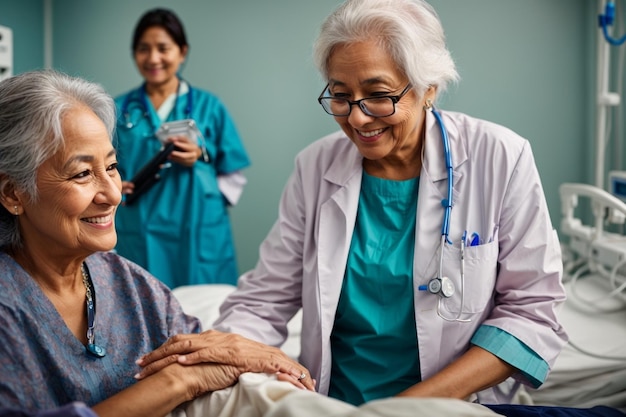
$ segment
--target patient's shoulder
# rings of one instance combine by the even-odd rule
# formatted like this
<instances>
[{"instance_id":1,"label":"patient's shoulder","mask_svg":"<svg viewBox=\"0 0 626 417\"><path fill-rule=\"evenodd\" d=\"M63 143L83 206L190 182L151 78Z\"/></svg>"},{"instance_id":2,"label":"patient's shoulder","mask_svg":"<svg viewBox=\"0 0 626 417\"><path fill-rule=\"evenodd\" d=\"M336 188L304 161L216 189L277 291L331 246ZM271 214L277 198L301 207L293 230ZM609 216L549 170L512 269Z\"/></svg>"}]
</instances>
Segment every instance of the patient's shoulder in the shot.
<instances>
[{"instance_id":1,"label":"patient's shoulder","mask_svg":"<svg viewBox=\"0 0 626 417\"><path fill-rule=\"evenodd\" d=\"M171 292L169 288L144 268L130 260L114 252L99 252L87 257L86 262L93 279L98 281L102 286L113 286L117 288L131 287L132 291L151 292L169 295Z\"/></svg>"}]
</instances>

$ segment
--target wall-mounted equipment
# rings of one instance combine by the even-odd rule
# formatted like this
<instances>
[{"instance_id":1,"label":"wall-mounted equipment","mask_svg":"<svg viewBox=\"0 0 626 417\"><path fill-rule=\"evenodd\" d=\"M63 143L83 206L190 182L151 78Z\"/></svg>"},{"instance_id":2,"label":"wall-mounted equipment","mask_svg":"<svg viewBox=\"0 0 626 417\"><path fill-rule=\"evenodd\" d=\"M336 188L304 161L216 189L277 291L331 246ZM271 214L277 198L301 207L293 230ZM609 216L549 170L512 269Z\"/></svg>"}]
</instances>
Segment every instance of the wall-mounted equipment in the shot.
<instances>
[{"instance_id":1,"label":"wall-mounted equipment","mask_svg":"<svg viewBox=\"0 0 626 417\"><path fill-rule=\"evenodd\" d=\"M0 81L13 75L13 42L12 31L8 27L0 26Z\"/></svg>"}]
</instances>

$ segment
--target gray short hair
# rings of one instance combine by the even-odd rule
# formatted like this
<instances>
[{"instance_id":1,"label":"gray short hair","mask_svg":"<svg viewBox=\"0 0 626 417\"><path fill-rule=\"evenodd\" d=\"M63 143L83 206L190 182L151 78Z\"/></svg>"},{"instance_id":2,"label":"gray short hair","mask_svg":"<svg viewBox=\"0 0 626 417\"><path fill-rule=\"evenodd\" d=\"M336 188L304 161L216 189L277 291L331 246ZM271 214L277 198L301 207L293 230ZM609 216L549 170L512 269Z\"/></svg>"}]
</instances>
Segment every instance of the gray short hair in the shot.
<instances>
[{"instance_id":1,"label":"gray short hair","mask_svg":"<svg viewBox=\"0 0 626 417\"><path fill-rule=\"evenodd\" d=\"M64 114L69 110L78 107L88 107L102 120L111 138L114 130L116 121L115 106L112 98L100 85L53 70L39 70L16 75L0 82L0 192L9 184L26 193L31 200L35 201L38 195L36 181L38 168L64 145L61 120ZM0 204L0 247L12 246L17 247L21 242L16 217Z\"/></svg>"},{"instance_id":2,"label":"gray short hair","mask_svg":"<svg viewBox=\"0 0 626 417\"><path fill-rule=\"evenodd\" d=\"M314 47L314 58L316 66L323 76L328 79L328 60L336 46L363 41L375 40L387 51L398 66L405 74L420 96L431 86L436 86L439 92L444 92L450 82L456 82L459 78L454 62L446 46L444 32L437 14L431 5L422 0L347 0L328 16L322 25Z\"/></svg>"}]
</instances>

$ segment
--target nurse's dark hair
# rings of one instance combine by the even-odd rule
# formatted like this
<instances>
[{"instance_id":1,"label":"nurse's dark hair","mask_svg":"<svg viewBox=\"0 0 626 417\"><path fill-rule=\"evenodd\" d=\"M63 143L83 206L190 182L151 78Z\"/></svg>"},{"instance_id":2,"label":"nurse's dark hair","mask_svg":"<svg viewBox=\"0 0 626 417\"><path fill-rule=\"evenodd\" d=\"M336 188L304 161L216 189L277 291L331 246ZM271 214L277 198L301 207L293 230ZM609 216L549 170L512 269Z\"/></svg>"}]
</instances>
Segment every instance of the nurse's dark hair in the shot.
<instances>
[{"instance_id":1,"label":"nurse's dark hair","mask_svg":"<svg viewBox=\"0 0 626 417\"><path fill-rule=\"evenodd\" d=\"M71 109L88 107L102 120L111 139L115 126L116 118L114 101L101 85L53 70L39 70L24 73L11 77L0 82L0 198L4 197L10 189L21 190L32 202L38 199L37 180L37 171L42 164L64 146L63 128L62 123L64 115ZM9 247L18 247L21 243L16 216L0 204L0 248Z\"/></svg>"},{"instance_id":2,"label":"nurse's dark hair","mask_svg":"<svg viewBox=\"0 0 626 417\"><path fill-rule=\"evenodd\" d=\"M444 91L448 83L457 81L459 77L452 58L446 46L444 31L438 16L432 6L423 0L347 0L331 13L322 24L319 35L314 46L314 61L321 74L328 80L329 70L328 66L330 57L337 46L373 40L385 50L404 73L417 92L421 95L431 86L436 86L439 92Z\"/></svg>"},{"instance_id":3,"label":"nurse's dark hair","mask_svg":"<svg viewBox=\"0 0 626 417\"><path fill-rule=\"evenodd\" d=\"M171 10L163 8L154 8L144 13L139 20L135 27L131 47L132 52L135 52L144 33L148 29L155 26L163 28L171 37L178 46L182 49L189 46L187 40L183 24L176 14Z\"/></svg>"}]
</instances>

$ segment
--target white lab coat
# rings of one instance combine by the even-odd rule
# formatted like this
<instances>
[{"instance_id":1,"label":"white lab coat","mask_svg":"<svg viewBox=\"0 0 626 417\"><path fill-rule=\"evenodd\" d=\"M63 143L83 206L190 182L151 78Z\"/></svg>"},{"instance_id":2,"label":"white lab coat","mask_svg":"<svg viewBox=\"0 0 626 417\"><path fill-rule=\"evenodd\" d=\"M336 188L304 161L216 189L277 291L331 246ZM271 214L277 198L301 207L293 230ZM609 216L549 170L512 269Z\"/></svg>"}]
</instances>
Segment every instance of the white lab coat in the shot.
<instances>
[{"instance_id":1,"label":"white lab coat","mask_svg":"<svg viewBox=\"0 0 626 417\"><path fill-rule=\"evenodd\" d=\"M456 318L460 301L460 240L464 231L479 233L482 244L465 250L465 297L462 318L473 320L469 323L447 322L437 315L438 296L417 288L437 276L443 209L441 202L446 196L447 178L441 135L434 116L428 112L426 123L426 139L419 185L414 264L414 302L422 380L432 376L468 349L471 337L481 324L498 327L517 337L552 366L567 338L566 333L557 320L556 309L565 299L559 241L551 222L529 142L504 127L458 113L442 112L450 143L454 174L453 201L449 238L454 242L444 249L443 275L455 281L456 294L445 302L441 313ZM296 157L295 167L281 198L278 219L260 248L260 259L255 269L241 276L237 290L228 297L215 324L216 329L238 333L265 343L278 346L285 341L288 320L302 307L301 363L310 370L320 392L327 395L331 368L330 337L343 279L357 211L362 175L362 156L343 132L336 132L310 145ZM489 389L478 394L479 402L494 403L510 401L497 389ZM516 374L515 379L526 382L524 377Z\"/></svg>"}]
</instances>

